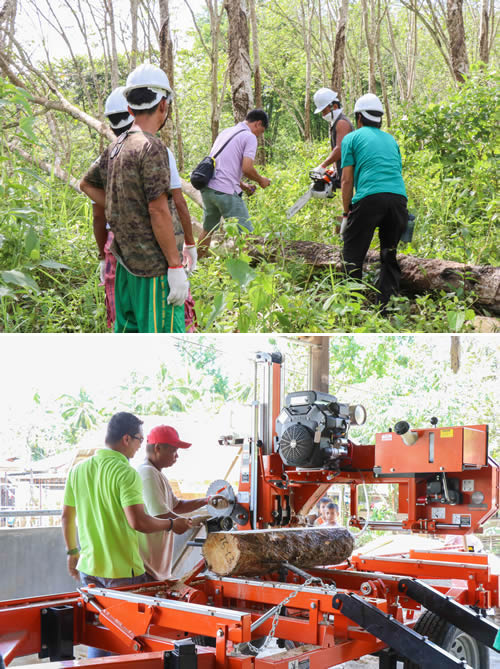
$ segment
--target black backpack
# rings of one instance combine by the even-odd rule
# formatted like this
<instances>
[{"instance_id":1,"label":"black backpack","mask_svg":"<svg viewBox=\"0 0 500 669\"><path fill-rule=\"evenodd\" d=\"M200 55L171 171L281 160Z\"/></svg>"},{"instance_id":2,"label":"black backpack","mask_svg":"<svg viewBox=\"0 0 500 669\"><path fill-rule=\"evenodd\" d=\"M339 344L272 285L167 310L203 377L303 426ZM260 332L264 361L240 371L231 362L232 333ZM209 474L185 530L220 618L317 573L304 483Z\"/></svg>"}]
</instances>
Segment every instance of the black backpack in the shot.
<instances>
[{"instance_id":1,"label":"black backpack","mask_svg":"<svg viewBox=\"0 0 500 669\"><path fill-rule=\"evenodd\" d=\"M195 167L190 176L190 181L194 188L200 190L207 186L214 173L216 164L215 159L223 150L232 139L238 134L246 130L247 129L240 129L231 136L217 152L214 156L207 156Z\"/></svg>"}]
</instances>

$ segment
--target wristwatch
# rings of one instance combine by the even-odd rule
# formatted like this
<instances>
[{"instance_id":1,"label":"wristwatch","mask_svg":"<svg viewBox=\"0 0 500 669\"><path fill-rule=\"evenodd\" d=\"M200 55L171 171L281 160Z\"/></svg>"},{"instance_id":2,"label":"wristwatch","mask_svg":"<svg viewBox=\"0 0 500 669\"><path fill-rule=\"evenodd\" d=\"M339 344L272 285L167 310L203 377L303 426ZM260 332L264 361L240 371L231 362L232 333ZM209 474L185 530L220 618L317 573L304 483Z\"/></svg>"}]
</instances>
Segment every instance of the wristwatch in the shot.
<instances>
[{"instance_id":1,"label":"wristwatch","mask_svg":"<svg viewBox=\"0 0 500 669\"><path fill-rule=\"evenodd\" d=\"M75 548L67 550L66 553L69 556L75 555L79 553L80 551L81 550L77 547L75 547Z\"/></svg>"}]
</instances>

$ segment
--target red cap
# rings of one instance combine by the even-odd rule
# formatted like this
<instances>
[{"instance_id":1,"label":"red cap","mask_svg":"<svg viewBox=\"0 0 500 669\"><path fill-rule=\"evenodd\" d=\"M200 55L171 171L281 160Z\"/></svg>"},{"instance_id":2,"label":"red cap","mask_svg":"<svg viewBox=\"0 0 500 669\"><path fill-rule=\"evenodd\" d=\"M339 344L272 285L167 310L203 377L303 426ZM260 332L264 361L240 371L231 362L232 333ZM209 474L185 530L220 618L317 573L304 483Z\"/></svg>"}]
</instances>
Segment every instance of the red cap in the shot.
<instances>
[{"instance_id":1,"label":"red cap","mask_svg":"<svg viewBox=\"0 0 500 669\"><path fill-rule=\"evenodd\" d=\"M147 436L147 444L167 444L173 447L180 448L188 448L193 444L179 440L178 432L173 427L165 425L159 425L161 426L154 427Z\"/></svg>"}]
</instances>

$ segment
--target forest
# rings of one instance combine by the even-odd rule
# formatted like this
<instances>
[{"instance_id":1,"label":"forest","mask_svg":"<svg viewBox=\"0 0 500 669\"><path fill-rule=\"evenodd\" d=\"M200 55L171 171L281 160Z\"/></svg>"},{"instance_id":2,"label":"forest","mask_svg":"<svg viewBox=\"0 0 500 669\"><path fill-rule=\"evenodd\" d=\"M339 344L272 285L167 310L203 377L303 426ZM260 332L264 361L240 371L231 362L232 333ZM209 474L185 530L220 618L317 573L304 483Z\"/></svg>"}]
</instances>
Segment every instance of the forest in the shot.
<instances>
[{"instance_id":1,"label":"forest","mask_svg":"<svg viewBox=\"0 0 500 669\"><path fill-rule=\"evenodd\" d=\"M113 137L103 114L106 97L139 64L146 61L162 66L174 88L173 114L160 136L174 152L196 233L201 230L201 198L189 183L189 173L209 150L217 133L243 119L249 108L264 108L271 120L258 150L258 170L271 180L271 186L246 199L255 229L253 235L241 235L230 219L190 279L199 332L425 332L498 331L500 304L497 213L498 23L493 0L278 0L179 0L176 5L166 0L0 0L0 329L5 332L108 332L89 198L79 192L79 179ZM378 239L375 235L363 281L348 280L339 270L341 199L312 200L290 220L285 211L310 187L309 171L329 154L328 125L314 112L313 93L324 85L338 92L345 114L352 119L355 100L366 92L377 93L384 105L383 129L395 136L401 151L409 211L416 217L413 241L398 245L403 273L402 294L392 299L385 316L375 308ZM54 42L65 55L52 56ZM180 24L181 6L189 23Z\"/></svg>"}]
</instances>

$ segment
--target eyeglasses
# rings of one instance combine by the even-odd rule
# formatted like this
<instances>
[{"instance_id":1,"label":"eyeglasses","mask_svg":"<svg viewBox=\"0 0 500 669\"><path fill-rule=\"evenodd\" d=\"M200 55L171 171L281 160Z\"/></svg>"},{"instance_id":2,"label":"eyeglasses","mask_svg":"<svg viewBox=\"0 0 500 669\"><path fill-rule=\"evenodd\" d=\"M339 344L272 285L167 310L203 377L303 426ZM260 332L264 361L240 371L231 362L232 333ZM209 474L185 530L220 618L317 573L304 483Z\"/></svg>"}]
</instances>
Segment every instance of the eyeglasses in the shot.
<instances>
[{"instance_id":1,"label":"eyeglasses","mask_svg":"<svg viewBox=\"0 0 500 669\"><path fill-rule=\"evenodd\" d=\"M139 436L135 435L128 434L133 439L137 440L142 444L144 437L140 435Z\"/></svg>"}]
</instances>

